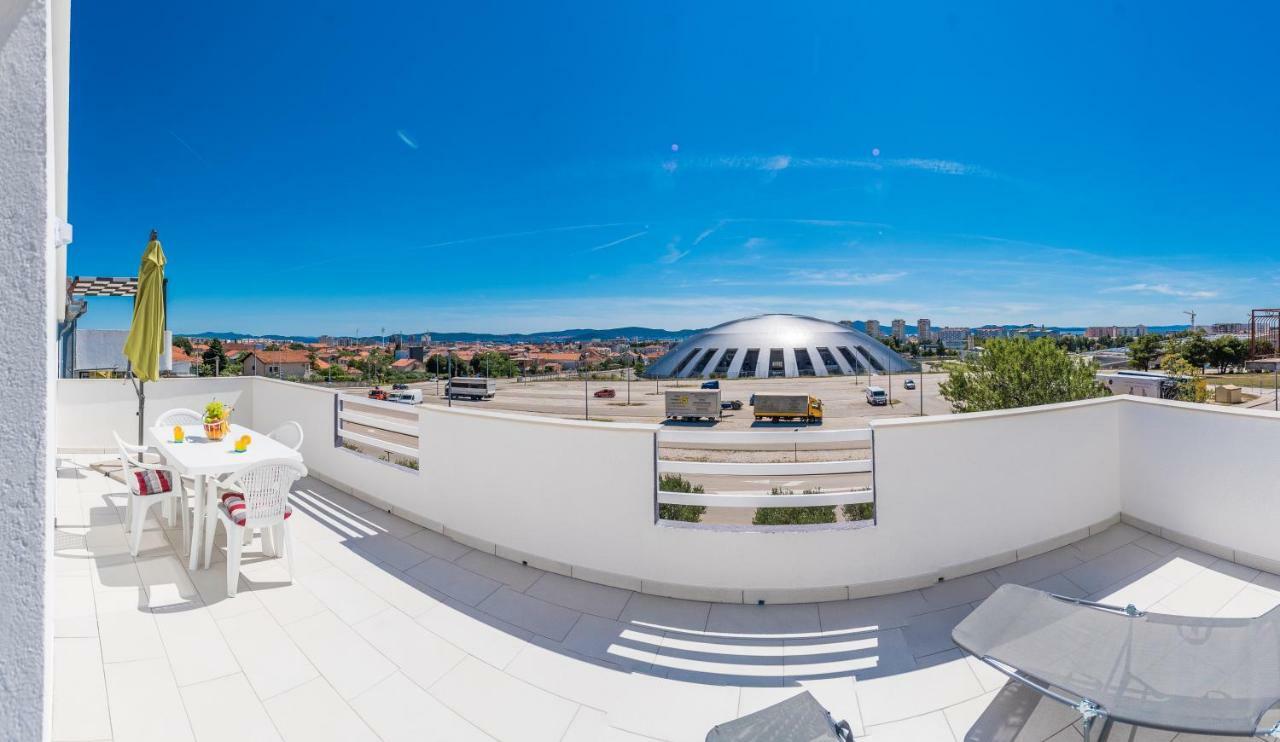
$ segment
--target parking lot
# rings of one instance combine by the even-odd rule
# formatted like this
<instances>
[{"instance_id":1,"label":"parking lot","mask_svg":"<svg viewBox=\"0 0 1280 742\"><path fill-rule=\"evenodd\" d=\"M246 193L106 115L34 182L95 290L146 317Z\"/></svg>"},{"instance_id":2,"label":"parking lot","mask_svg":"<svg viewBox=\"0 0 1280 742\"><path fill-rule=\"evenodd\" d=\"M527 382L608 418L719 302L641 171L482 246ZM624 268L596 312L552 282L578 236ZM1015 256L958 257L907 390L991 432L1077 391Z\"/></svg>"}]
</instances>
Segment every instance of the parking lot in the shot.
<instances>
[{"instance_id":1,"label":"parking lot","mask_svg":"<svg viewBox=\"0 0 1280 742\"><path fill-rule=\"evenodd\" d=\"M748 401L753 393L810 394L823 400L825 427L852 428L865 426L870 419L919 415L922 401L926 415L950 414L950 405L937 391L944 374L907 375L893 375L891 383L889 376L848 376L720 380L722 400L741 400L744 404L741 410L724 412L722 419L715 423L666 422L670 426L705 427L720 430L766 429L796 424L786 423L755 422ZM549 380L525 381L498 379L496 397L487 401L453 400L455 406L511 411L573 419L628 422L664 422L664 391L678 389L697 389L701 380L657 381L650 380L616 381ZM444 382L421 382L410 385L422 389L425 405L444 405ZM893 405L875 407L866 403L864 391L869 384L890 390ZM617 393L614 398L597 398L593 394L608 387ZM914 380L920 388L911 391L904 388L906 379ZM365 394L368 389L351 389L352 394Z\"/></svg>"}]
</instances>

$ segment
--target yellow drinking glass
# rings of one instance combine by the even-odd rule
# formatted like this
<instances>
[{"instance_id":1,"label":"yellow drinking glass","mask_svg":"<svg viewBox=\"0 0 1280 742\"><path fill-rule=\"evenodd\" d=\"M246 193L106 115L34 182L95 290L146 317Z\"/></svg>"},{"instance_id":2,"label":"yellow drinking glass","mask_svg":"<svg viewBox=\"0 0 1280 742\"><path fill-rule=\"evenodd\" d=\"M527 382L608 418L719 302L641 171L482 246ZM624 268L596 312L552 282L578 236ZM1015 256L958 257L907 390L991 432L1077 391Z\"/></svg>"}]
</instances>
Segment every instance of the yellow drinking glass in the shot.
<instances>
[{"instance_id":1,"label":"yellow drinking glass","mask_svg":"<svg viewBox=\"0 0 1280 742\"><path fill-rule=\"evenodd\" d=\"M184 442L184 428L180 425L175 425L173 429L173 440L178 443Z\"/></svg>"}]
</instances>

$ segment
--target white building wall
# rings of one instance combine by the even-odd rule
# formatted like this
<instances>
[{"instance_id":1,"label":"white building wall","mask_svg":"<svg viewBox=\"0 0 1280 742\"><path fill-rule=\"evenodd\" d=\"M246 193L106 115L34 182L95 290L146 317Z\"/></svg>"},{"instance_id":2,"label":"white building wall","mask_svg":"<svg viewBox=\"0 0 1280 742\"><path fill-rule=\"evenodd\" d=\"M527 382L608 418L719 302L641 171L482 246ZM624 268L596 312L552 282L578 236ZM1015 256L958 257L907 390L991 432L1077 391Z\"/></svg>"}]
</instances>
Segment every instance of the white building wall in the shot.
<instances>
[{"instance_id":1,"label":"white building wall","mask_svg":"<svg viewBox=\"0 0 1280 742\"><path fill-rule=\"evenodd\" d=\"M55 376L54 299L57 294L57 191L51 7L46 0L12 0L0 4L0 318L0 375L5 381L0 387L0 449L4 454L0 479L0 740L39 740L48 734L50 676L47 671L52 637L50 614L51 586L47 576L52 544L53 436L53 380Z\"/></svg>"},{"instance_id":2,"label":"white building wall","mask_svg":"<svg viewBox=\"0 0 1280 742\"><path fill-rule=\"evenodd\" d=\"M1122 503L1127 518L1170 539L1254 567L1280 573L1280 540L1276 528L1280 515L1280 414L1271 411L1227 409L1189 403L1129 398L1119 431L1124 442L1124 467L1121 473Z\"/></svg>"},{"instance_id":3,"label":"white building wall","mask_svg":"<svg viewBox=\"0 0 1280 742\"><path fill-rule=\"evenodd\" d=\"M57 445L60 450L75 451L115 450L112 432L118 433L124 441L137 443L137 419L138 399L131 381L124 379L57 379ZM201 413L207 403L216 399L233 406L232 421L252 427L252 394L254 386L250 377L222 377L218 378L164 378L144 385L146 397L144 427L150 428L164 411L176 408L187 408Z\"/></svg>"},{"instance_id":4,"label":"white building wall","mask_svg":"<svg viewBox=\"0 0 1280 742\"><path fill-rule=\"evenodd\" d=\"M874 426L876 526L759 530L658 524L654 513L655 425L582 422L461 408L405 407L418 416L420 468L417 472L334 446L334 391L262 378L161 380L148 409L201 405L215 394L237 404L233 418L264 433L290 419L302 424L305 436L302 452L310 472L382 507L500 556L585 579L663 595L738 602L796 602L895 592L997 566L1075 541L1124 517L1179 541L1280 572L1280 552L1270 526L1280 515L1280 462L1268 456L1280 437L1280 415L1120 397L1000 412L877 421ZM64 379L58 386L61 417L115 421L61 431L61 439L84 445L132 425L135 400L127 382Z\"/></svg>"}]
</instances>

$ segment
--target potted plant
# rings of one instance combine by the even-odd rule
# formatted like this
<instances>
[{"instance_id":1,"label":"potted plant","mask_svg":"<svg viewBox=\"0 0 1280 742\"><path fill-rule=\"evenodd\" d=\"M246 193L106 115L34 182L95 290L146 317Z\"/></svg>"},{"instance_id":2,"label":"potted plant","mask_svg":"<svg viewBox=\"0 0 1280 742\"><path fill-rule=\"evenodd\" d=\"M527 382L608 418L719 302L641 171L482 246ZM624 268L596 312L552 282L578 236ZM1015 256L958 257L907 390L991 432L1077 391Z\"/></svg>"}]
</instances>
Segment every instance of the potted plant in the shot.
<instances>
[{"instance_id":1,"label":"potted plant","mask_svg":"<svg viewBox=\"0 0 1280 742\"><path fill-rule=\"evenodd\" d=\"M212 441L220 441L229 433L229 416L232 409L223 403L215 400L207 404L205 408L203 421L206 437Z\"/></svg>"}]
</instances>

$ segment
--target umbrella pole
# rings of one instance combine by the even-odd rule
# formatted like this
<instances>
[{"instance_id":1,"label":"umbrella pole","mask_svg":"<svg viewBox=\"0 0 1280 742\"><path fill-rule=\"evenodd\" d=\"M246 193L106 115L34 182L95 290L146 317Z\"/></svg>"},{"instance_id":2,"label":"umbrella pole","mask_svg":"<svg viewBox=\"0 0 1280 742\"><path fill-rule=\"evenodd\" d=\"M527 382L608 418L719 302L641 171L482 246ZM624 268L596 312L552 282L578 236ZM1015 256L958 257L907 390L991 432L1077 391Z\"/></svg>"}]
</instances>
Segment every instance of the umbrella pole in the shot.
<instances>
[{"instance_id":1,"label":"umbrella pole","mask_svg":"<svg viewBox=\"0 0 1280 742\"><path fill-rule=\"evenodd\" d=\"M143 436L143 425L145 404L144 381L139 381L132 371L132 364L130 360L126 365L126 374L134 388L138 398L137 427L138 425L138 446L144 445Z\"/></svg>"}]
</instances>

